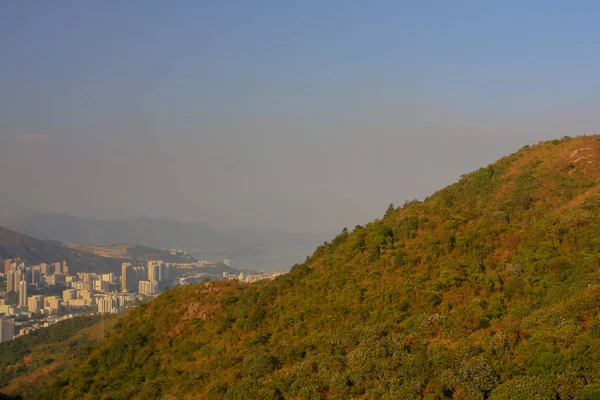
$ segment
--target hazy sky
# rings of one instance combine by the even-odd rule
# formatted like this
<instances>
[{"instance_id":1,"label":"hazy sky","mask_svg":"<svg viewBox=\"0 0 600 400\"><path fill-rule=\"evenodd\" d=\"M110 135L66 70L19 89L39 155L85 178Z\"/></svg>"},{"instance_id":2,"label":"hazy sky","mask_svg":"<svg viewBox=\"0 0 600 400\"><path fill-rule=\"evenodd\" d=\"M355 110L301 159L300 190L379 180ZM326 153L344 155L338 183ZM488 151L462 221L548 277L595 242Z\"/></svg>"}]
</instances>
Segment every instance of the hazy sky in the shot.
<instances>
[{"instance_id":1,"label":"hazy sky","mask_svg":"<svg viewBox=\"0 0 600 400\"><path fill-rule=\"evenodd\" d=\"M0 1L0 216L7 217L28 212L61 212L79 216L117 219L144 216L208 222L219 228L275 227L290 231L335 231L382 216L388 204L426 196L468 173L526 145L566 135L600 133L600 3L596 1L259 1L59 1Z\"/></svg>"}]
</instances>

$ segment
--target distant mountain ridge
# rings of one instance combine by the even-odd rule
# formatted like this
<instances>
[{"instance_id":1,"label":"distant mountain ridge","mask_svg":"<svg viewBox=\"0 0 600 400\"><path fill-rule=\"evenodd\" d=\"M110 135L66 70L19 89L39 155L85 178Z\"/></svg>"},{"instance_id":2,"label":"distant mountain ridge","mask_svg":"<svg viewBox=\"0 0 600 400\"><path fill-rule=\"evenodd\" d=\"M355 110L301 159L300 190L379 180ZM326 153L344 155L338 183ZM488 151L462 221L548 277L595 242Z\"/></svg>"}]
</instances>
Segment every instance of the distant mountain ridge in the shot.
<instances>
[{"instance_id":1,"label":"distant mountain ridge","mask_svg":"<svg viewBox=\"0 0 600 400\"><path fill-rule=\"evenodd\" d=\"M175 248L180 247L193 248L201 245L207 247L225 247L231 243L217 231L205 223L187 223L159 219L141 218L130 220L105 220L89 218L81 218L64 214L47 213L49 214L34 214L12 223L11 227L20 232L45 239L59 240L69 244L82 245L109 245L115 243L135 243L143 246L155 248Z\"/></svg>"},{"instance_id":2,"label":"distant mountain ridge","mask_svg":"<svg viewBox=\"0 0 600 400\"><path fill-rule=\"evenodd\" d=\"M34 214L9 223L8 227L22 233L43 239L57 240L74 245L109 245L115 243L135 243L142 246L162 249L185 248L191 251L197 249L229 249L231 253L241 254L245 252L249 254L260 252L257 248L280 247L314 247L322 243L331 235L288 233L273 229L253 229L220 231L203 222L184 222L151 218L138 218L130 220L105 220L89 218L83 218L62 214Z\"/></svg>"},{"instance_id":3,"label":"distant mountain ridge","mask_svg":"<svg viewBox=\"0 0 600 400\"><path fill-rule=\"evenodd\" d=\"M67 261L71 272L119 272L122 260L131 260L143 262L151 258L159 258L169 262L189 262L191 260L176 256L164 251L135 245L125 245L127 249L119 253L122 257L112 257L102 256L90 251L85 251L81 248L72 247L58 241L50 240L41 240L0 226L0 260L20 258L34 264L45 262Z\"/></svg>"}]
</instances>

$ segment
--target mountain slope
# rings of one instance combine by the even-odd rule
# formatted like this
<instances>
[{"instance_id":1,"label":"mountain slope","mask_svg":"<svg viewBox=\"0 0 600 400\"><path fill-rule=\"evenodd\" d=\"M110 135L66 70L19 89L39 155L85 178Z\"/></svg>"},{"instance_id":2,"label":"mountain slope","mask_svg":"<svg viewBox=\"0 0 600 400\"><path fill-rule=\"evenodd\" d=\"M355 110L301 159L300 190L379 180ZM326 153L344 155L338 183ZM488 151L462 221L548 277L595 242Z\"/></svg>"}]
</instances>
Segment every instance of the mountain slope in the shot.
<instances>
[{"instance_id":1,"label":"mountain slope","mask_svg":"<svg viewBox=\"0 0 600 400\"><path fill-rule=\"evenodd\" d=\"M389 207L383 218L342 233L319 248L305 264L295 266L291 272L272 281L249 285L227 282L213 282L170 290L125 317L100 345L39 394L38 398L322 399L421 399L594 399L600 397L600 190L600 136L550 141L524 149L472 173L421 202L410 202L399 208Z\"/></svg>"},{"instance_id":2,"label":"mountain slope","mask_svg":"<svg viewBox=\"0 0 600 400\"><path fill-rule=\"evenodd\" d=\"M47 384L68 365L72 364L76 358L86 351L90 344L100 339L102 329L111 327L126 314L103 316L104 324L100 323L101 317L97 316L83 316L62 321L48 327L39 329L25 336L20 336L9 342L0 343L0 390L7 394L19 389L24 398L30 398L40 389ZM4 398L0 394L0 399Z\"/></svg>"},{"instance_id":3,"label":"mountain slope","mask_svg":"<svg viewBox=\"0 0 600 400\"><path fill-rule=\"evenodd\" d=\"M60 242L48 240L41 240L1 227L0 228L0 260L20 258L28 261L32 264L47 262L67 261L71 272L99 271L102 272L116 272L120 270L120 261L97 256L93 254L72 249Z\"/></svg>"},{"instance_id":4,"label":"mountain slope","mask_svg":"<svg viewBox=\"0 0 600 400\"><path fill-rule=\"evenodd\" d=\"M66 261L70 268L70 272L120 272L121 261L130 260L144 261L153 256L169 256L167 262L189 262L189 260L175 256L161 250L151 249L134 245L128 245L127 257L110 258L97 255L83 249L70 247L58 241L46 240L41 240L4 228L0 226L0 260L20 258L28 261L32 264Z\"/></svg>"}]
</instances>

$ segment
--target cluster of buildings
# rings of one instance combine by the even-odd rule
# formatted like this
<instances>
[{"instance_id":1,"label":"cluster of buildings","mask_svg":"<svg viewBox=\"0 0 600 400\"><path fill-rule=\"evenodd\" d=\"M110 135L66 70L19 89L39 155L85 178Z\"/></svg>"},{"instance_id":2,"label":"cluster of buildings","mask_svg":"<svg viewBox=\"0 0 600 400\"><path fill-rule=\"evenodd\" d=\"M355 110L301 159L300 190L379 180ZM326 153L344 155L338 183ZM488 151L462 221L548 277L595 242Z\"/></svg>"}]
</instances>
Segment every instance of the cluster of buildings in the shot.
<instances>
[{"instance_id":1,"label":"cluster of buildings","mask_svg":"<svg viewBox=\"0 0 600 400\"><path fill-rule=\"evenodd\" d=\"M186 249L182 249L176 248L178 249L174 249L166 250L171 254L177 256L184 257L188 257L190 256Z\"/></svg>"},{"instance_id":2,"label":"cluster of buildings","mask_svg":"<svg viewBox=\"0 0 600 400\"><path fill-rule=\"evenodd\" d=\"M122 293L120 278L111 273L102 274L96 273L82 273L70 274L68 265L65 261L48 264L30 265L25 260L4 260L3 276L6 280L6 297L0 300L0 342L12 340L17 332L20 336L38 328L47 326L60 320L76 315L90 313L117 313L125 310L127 304L133 303L138 296L134 293ZM15 295L13 301L9 300L10 295Z\"/></svg>"},{"instance_id":3,"label":"cluster of buildings","mask_svg":"<svg viewBox=\"0 0 600 400\"><path fill-rule=\"evenodd\" d=\"M160 260L154 260L148 262L147 266L133 266L133 264L126 262L122 264L121 279L121 286L122 292L138 291L140 294L149 295L153 295L164 289L171 281L169 278L173 277L176 266L172 264L164 262Z\"/></svg>"},{"instance_id":4,"label":"cluster of buildings","mask_svg":"<svg viewBox=\"0 0 600 400\"><path fill-rule=\"evenodd\" d=\"M191 273L182 272L178 282L180 286L199 283L206 279L215 280L235 280L242 282L250 283L266 279L269 280L283 274L285 272L253 271L238 271L232 268L232 263L231 259L225 259L222 263L206 260L202 260L195 264L191 264L180 267L184 271L187 269L191 270ZM228 268L219 268L224 265ZM221 271L226 269L229 271Z\"/></svg>"},{"instance_id":5,"label":"cluster of buildings","mask_svg":"<svg viewBox=\"0 0 600 400\"><path fill-rule=\"evenodd\" d=\"M239 273L221 272L225 269L231 270L231 260L226 260L222 263L211 261L183 264L172 264L157 260L148 261L145 265L122 262L120 277L112 273L94 273L82 272L70 274L67 262L42 263L37 265L29 265L26 261L17 259L4 261L4 275L7 289L5 298L0 300L0 342L11 340L17 335L26 334L34 330L74 316L93 313L119 313L138 300L143 301L158 294L167 287L201 282L206 279L217 280L238 280L242 282L253 282L264 279L271 279L281 274L280 272ZM178 254L184 251L177 249Z\"/></svg>"},{"instance_id":6,"label":"cluster of buildings","mask_svg":"<svg viewBox=\"0 0 600 400\"><path fill-rule=\"evenodd\" d=\"M32 312L40 312L46 315L58 314L61 310L62 304L60 296L29 296L29 294L37 288L55 286L61 282L66 283L69 270L66 261L49 264L44 263L34 266L29 266L26 261L9 259L4 261L4 275L6 279L7 293L14 292L17 294L18 298L17 304L8 304L6 300L0 300L0 314L10 315L14 315L28 312L30 307L36 311Z\"/></svg>"},{"instance_id":7,"label":"cluster of buildings","mask_svg":"<svg viewBox=\"0 0 600 400\"><path fill-rule=\"evenodd\" d=\"M272 272L263 271L256 273L249 273L241 272L238 274L232 274L227 272L223 272L223 280L237 280L241 282L251 283L267 279L272 279L278 276L283 274L283 272Z\"/></svg>"}]
</instances>

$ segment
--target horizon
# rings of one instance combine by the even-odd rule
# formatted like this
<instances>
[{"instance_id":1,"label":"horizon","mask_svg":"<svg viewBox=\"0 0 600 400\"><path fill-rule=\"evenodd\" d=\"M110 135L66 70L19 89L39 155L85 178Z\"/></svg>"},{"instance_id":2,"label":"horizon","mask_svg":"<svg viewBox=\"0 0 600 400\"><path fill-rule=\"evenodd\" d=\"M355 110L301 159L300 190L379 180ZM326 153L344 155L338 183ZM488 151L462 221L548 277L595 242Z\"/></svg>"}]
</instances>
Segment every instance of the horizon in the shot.
<instances>
[{"instance_id":1,"label":"horizon","mask_svg":"<svg viewBox=\"0 0 600 400\"><path fill-rule=\"evenodd\" d=\"M219 230L274 229L292 233L337 232L382 216L388 205L426 197L473 171L535 142L598 132L600 100L597 43L600 33L594 18L600 8L597 3L546 2L543 7L513 1L494 5L471 2L432 5L385 2L368 5L352 2L285 4L269 1L250 4L241 2L153 2L142 5L109 1L92 5L69 1L43 4L26 2L0 4L0 41L5 49L0 97L0 182L3 188L1 218L34 213L53 213L98 219L123 220L147 218L206 223Z\"/></svg>"}]
</instances>

